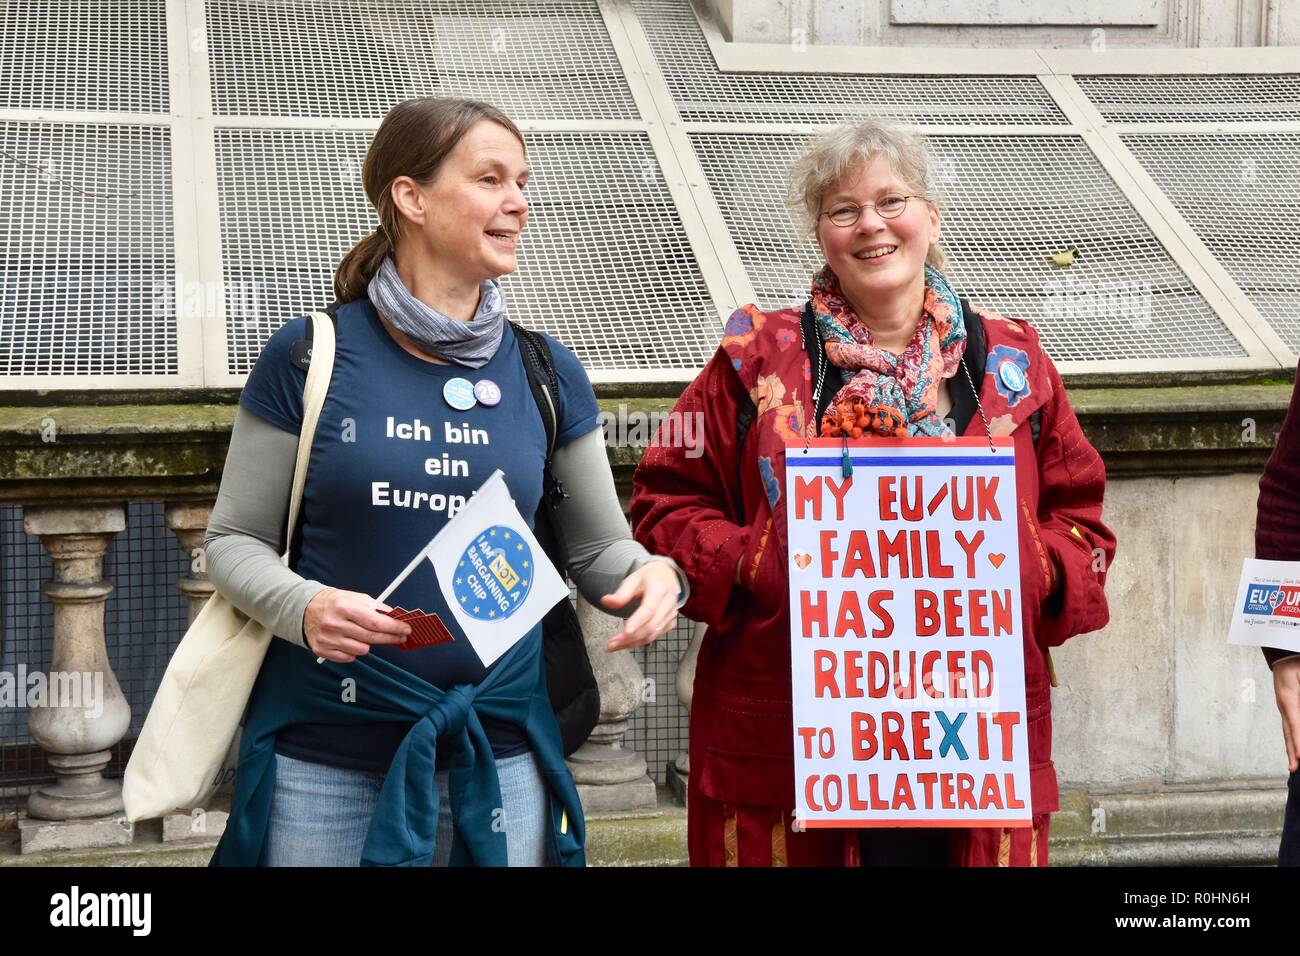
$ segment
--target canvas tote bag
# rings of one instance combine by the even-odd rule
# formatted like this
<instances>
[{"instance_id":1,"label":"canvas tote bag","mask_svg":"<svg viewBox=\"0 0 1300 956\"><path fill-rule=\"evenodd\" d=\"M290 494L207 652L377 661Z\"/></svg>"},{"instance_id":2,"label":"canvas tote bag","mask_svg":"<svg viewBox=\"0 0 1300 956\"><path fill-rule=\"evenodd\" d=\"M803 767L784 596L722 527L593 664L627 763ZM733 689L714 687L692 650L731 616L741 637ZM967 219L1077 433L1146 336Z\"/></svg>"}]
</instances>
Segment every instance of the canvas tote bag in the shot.
<instances>
[{"instance_id":1,"label":"canvas tote bag","mask_svg":"<svg viewBox=\"0 0 1300 956\"><path fill-rule=\"evenodd\" d=\"M257 621L247 617L219 592L214 592L188 629L166 669L128 763L123 780L123 797L126 819L133 822L202 807L235 765L240 724L273 633ZM303 415L288 517L284 563L289 564L288 546L299 512L313 436L329 384L334 358L334 326L328 315L312 312L313 338L303 398Z\"/></svg>"}]
</instances>

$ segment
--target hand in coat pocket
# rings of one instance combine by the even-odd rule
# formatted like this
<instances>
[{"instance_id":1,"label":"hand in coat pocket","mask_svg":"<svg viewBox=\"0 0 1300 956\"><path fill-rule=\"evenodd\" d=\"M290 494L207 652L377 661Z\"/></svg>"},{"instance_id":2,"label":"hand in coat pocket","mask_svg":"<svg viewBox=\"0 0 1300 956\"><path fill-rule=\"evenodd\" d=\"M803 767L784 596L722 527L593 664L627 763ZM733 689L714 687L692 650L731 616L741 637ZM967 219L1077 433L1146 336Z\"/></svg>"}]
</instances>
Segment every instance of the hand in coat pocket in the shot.
<instances>
[{"instance_id":1,"label":"hand in coat pocket","mask_svg":"<svg viewBox=\"0 0 1300 956\"><path fill-rule=\"evenodd\" d=\"M751 593L753 607L768 610L776 610L788 599L788 578L784 570L785 548L784 528L778 528L778 522L784 522L784 514L773 515L765 504L761 509L751 530L750 540L737 565L736 581Z\"/></svg>"}]
</instances>

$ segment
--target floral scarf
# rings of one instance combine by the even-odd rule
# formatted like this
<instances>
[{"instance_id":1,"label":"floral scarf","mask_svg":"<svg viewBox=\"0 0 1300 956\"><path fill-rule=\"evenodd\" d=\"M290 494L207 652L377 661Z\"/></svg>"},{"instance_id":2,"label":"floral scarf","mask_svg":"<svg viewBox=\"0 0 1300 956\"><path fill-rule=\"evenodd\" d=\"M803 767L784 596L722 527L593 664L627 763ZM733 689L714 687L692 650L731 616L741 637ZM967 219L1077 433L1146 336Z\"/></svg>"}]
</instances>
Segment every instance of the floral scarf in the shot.
<instances>
[{"instance_id":1,"label":"floral scarf","mask_svg":"<svg viewBox=\"0 0 1300 956\"><path fill-rule=\"evenodd\" d=\"M855 314L840 290L839 281L828 264L814 279L811 292L812 305L831 365L856 373L836 394L820 424L820 436L858 438L875 434L898 437L949 435L952 429L937 415L936 404L940 382L955 375L967 341L961 305L951 286L939 271L926 263L922 318L901 356L872 345L871 331Z\"/></svg>"}]
</instances>

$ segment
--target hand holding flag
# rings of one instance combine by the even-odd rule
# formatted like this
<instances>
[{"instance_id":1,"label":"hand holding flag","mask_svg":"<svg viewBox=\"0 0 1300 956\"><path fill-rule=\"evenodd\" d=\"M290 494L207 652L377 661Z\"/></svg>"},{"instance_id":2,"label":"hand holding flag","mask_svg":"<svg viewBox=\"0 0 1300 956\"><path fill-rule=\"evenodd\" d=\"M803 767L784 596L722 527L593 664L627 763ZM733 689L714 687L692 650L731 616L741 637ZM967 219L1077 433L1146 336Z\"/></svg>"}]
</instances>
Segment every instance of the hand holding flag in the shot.
<instances>
[{"instance_id":1,"label":"hand holding flag","mask_svg":"<svg viewBox=\"0 0 1300 956\"><path fill-rule=\"evenodd\" d=\"M426 557L433 565L441 591L454 618L484 664L489 666L530 631L559 600L568 598L568 587L546 556L514 504L502 472L498 469L475 493L466 506L450 519L377 599L383 602Z\"/></svg>"}]
</instances>

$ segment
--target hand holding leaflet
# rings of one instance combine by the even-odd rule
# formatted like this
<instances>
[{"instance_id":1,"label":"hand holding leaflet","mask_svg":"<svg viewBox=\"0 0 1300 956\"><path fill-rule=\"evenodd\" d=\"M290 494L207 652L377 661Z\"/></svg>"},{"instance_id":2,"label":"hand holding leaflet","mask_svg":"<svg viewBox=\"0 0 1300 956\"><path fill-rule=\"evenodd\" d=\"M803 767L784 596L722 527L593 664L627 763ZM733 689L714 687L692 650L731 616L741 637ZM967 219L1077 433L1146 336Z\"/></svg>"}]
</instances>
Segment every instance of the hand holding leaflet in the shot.
<instances>
[{"instance_id":1,"label":"hand holding leaflet","mask_svg":"<svg viewBox=\"0 0 1300 956\"><path fill-rule=\"evenodd\" d=\"M1244 561L1228 637L1228 644L1271 647L1300 652L1300 561L1276 561L1250 558Z\"/></svg>"}]
</instances>

